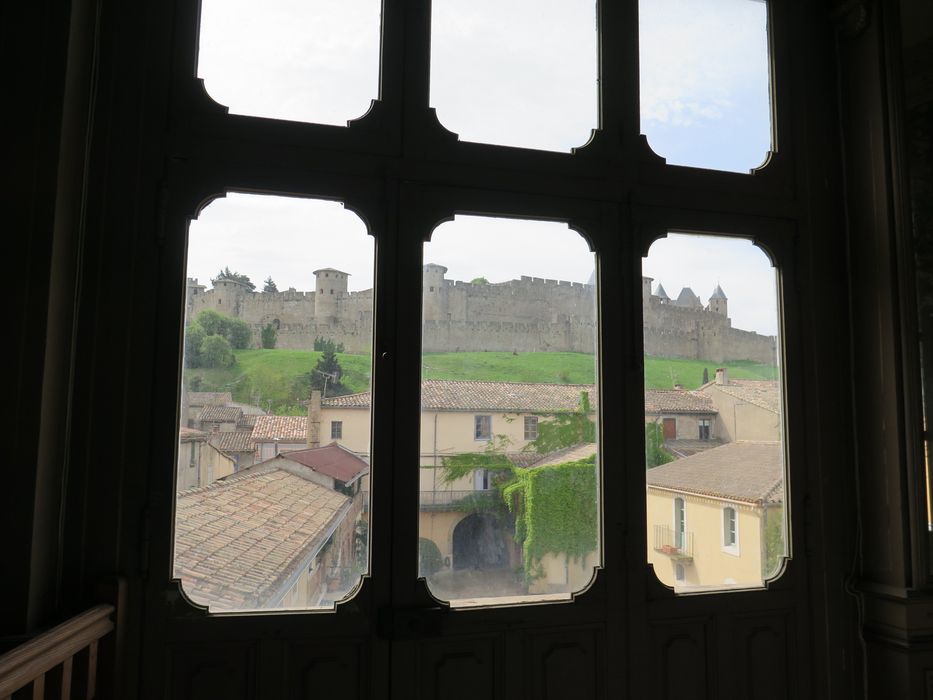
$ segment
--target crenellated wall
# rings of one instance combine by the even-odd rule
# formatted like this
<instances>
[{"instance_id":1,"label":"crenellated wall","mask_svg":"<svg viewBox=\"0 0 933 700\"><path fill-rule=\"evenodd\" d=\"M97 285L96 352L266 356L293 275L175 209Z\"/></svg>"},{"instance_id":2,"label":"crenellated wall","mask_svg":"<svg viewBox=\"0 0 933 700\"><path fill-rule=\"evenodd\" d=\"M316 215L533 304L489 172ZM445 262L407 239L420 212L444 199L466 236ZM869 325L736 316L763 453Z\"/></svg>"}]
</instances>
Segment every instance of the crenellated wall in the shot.
<instances>
[{"instance_id":1,"label":"crenellated wall","mask_svg":"<svg viewBox=\"0 0 933 700\"><path fill-rule=\"evenodd\" d=\"M424 334L423 345L425 352L490 351L541 352L553 351L593 353L595 349L595 286L586 284L525 276L499 284L479 284L445 279L446 268L439 265L425 265L423 292ZM261 328L269 323L277 327L277 348L312 349L317 336L342 344L347 352L364 353L371 352L373 290L328 292L327 304L317 304L316 292L300 292L293 289L276 293L252 292L237 282L220 281L207 291L193 279L188 281L188 307L191 318L204 309L212 309L245 320L253 329L253 344L258 348ZM730 318L720 310L681 307L650 294L650 280L646 279L644 348L648 354L723 361L741 359L774 363L775 338L732 328ZM322 316L315 312L319 307L327 312Z\"/></svg>"}]
</instances>

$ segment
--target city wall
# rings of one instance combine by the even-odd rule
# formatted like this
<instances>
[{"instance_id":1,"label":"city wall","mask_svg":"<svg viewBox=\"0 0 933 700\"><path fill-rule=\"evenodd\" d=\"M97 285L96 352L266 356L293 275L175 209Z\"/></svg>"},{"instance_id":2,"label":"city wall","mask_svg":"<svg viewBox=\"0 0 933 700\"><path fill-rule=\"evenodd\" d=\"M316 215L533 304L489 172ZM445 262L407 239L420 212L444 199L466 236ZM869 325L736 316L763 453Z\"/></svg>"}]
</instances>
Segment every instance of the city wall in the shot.
<instances>
[{"instance_id":1,"label":"city wall","mask_svg":"<svg viewBox=\"0 0 933 700\"><path fill-rule=\"evenodd\" d=\"M500 284L476 284L445 279L443 266L425 266L423 299L424 329L423 347L426 352L508 351L513 352L595 352L595 289L592 285L526 276ZM373 291L348 292L340 289L319 300L314 292L290 290L275 293L253 292L236 282L217 281L211 290L190 279L188 286L188 313L190 318L207 308L245 320L253 329L253 345L259 348L261 328L271 323L277 330L276 348L311 350L318 336L342 344L347 352L368 353L372 351ZM729 360L750 360L766 363L775 363L775 338L733 328L727 315L702 306L684 307L651 295L649 281L646 285L644 337L646 354L725 362Z\"/></svg>"}]
</instances>

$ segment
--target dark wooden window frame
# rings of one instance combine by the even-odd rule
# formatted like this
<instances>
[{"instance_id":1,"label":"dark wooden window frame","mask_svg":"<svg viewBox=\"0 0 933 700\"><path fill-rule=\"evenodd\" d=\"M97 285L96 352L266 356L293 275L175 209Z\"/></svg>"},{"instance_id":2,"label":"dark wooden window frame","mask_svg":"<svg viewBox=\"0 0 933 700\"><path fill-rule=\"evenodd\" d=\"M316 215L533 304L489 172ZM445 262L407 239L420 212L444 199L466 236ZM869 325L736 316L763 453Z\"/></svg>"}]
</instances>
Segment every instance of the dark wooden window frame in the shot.
<instances>
[{"instance_id":1,"label":"dark wooden window frame","mask_svg":"<svg viewBox=\"0 0 933 700\"><path fill-rule=\"evenodd\" d=\"M373 358L370 570L353 600L333 613L272 612L258 615L211 615L188 599L171 576L177 381L155 385L150 492L147 599L163 603L146 607L147 642L162 648L173 638L204 644L238 634L253 639L338 639L367 652L353 663L385 664L390 644L433 637L454 638L480 629L505 630L516 624L572 628L614 654L634 653L628 643L670 616L737 614L792 620L801 641L792 649L794 662L807 669L807 565L802 553L803 521L796 519L808 481L802 359L796 277L801 243L812 231L799 201L806 193L792 136L801 130L788 77L805 69L793 63L788 0L770 2L774 152L753 175L668 166L648 146L638 129L637 2L600 3L600 127L585 146L567 154L462 142L439 124L428 102L430 4L425 0L384 0L379 98L368 113L345 128L230 115L207 96L195 75L198 3L178 0L173 18L151 29L170 80L152 86L154 104L164 104L165 140L151 148L162 158L157 234L160 249L154 350L164 375L180 377L187 227L209 201L232 191L338 200L362 218L376 243ZM600 469L602 566L592 583L570 603L477 609L452 615L417 577L418 469L409 469L419 455L420 373L420 315L422 247L436 227L459 213L565 222L596 251L599 310L598 368L601 393L599 424L618 426L601 434L600 465L642 464L644 454L640 260L652 242L672 231L720 234L752 239L779 267L786 436L793 437L787 444L791 558L766 589L711 596L678 597L659 582L645 562L644 470ZM631 669L632 683L648 683L649 666ZM240 655L260 653L244 642ZM236 653L216 663L237 664Z\"/></svg>"}]
</instances>

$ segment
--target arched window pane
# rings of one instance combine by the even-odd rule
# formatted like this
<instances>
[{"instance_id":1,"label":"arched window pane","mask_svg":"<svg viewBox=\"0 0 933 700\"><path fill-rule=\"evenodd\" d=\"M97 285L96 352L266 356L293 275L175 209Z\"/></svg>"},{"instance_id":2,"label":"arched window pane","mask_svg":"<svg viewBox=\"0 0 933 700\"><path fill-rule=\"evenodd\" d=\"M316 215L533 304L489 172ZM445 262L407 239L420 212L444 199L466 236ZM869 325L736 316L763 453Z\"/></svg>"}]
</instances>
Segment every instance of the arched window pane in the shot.
<instances>
[{"instance_id":1,"label":"arched window pane","mask_svg":"<svg viewBox=\"0 0 933 700\"><path fill-rule=\"evenodd\" d=\"M589 585L600 559L599 543L595 259L584 240L564 224L462 216L439 226L424 247L422 412L421 416L419 572L435 596L456 606L495 605L565 598Z\"/></svg>"},{"instance_id":2,"label":"arched window pane","mask_svg":"<svg viewBox=\"0 0 933 700\"><path fill-rule=\"evenodd\" d=\"M645 351L645 420L648 558L660 580L681 593L761 586L778 573L785 555L786 509L784 429L776 274L766 255L748 240L723 237L673 234L654 243L643 263L643 303ZM694 290L705 290L701 299Z\"/></svg>"},{"instance_id":3,"label":"arched window pane","mask_svg":"<svg viewBox=\"0 0 933 700\"><path fill-rule=\"evenodd\" d=\"M436 0L432 4L431 103L443 125L460 136L461 140L567 152L586 143L598 123L596 4L553 0L517 0L505 3L488 0Z\"/></svg>"},{"instance_id":4,"label":"arched window pane","mask_svg":"<svg viewBox=\"0 0 933 700\"><path fill-rule=\"evenodd\" d=\"M209 204L189 227L188 268L176 492L174 574L191 600L217 612L269 609L329 608L352 593L368 568L368 531L372 314L373 243L361 219L335 202L233 193Z\"/></svg>"},{"instance_id":5,"label":"arched window pane","mask_svg":"<svg viewBox=\"0 0 933 700\"><path fill-rule=\"evenodd\" d=\"M211 97L235 114L327 124L342 125L365 114L378 93L381 3L376 0L312 0L308 2L293 0L268 0L260 4L243 0L202 0L197 73Z\"/></svg>"},{"instance_id":6,"label":"arched window pane","mask_svg":"<svg viewBox=\"0 0 933 700\"><path fill-rule=\"evenodd\" d=\"M762 165L772 147L767 5L761 0L641 0L639 4L640 90L641 128L654 151L672 164L728 171L747 172Z\"/></svg>"}]
</instances>

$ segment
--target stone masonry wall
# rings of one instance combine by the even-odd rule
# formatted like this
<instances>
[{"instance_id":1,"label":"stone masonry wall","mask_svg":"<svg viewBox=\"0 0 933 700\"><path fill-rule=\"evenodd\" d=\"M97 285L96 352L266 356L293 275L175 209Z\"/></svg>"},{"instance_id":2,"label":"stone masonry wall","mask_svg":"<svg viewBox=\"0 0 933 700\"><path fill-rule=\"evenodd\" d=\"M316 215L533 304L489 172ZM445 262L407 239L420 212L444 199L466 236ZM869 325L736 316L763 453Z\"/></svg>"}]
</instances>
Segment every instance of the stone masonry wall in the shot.
<instances>
[{"instance_id":1,"label":"stone masonry wall","mask_svg":"<svg viewBox=\"0 0 933 700\"><path fill-rule=\"evenodd\" d=\"M476 284L445 279L437 274L425 286L423 296L424 330L423 347L426 352L487 351L541 352L554 351L593 353L595 346L595 289L592 285L524 276L501 284ZM274 293L250 292L247 288L227 282L206 291L193 280L189 282L188 308L192 317L207 308L245 320L253 328L253 345L259 348L261 327L271 323L278 328L277 347L312 350L315 338L322 337L344 345L346 352L365 353L372 351L372 290L337 294L334 315L318 318L315 312L315 293L290 290ZM733 328L728 317L710 310L682 308L649 295L644 302L644 338L646 354L702 359L718 362L741 359L769 363L775 362L775 338Z\"/></svg>"}]
</instances>

